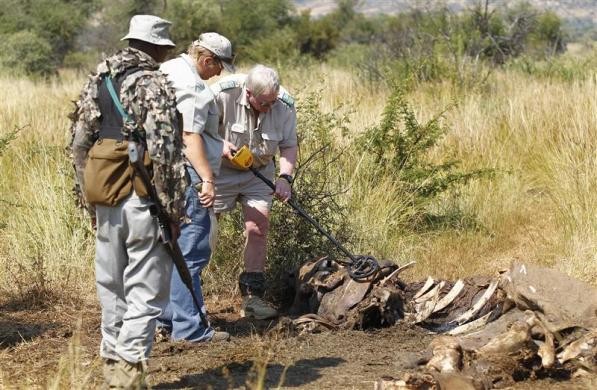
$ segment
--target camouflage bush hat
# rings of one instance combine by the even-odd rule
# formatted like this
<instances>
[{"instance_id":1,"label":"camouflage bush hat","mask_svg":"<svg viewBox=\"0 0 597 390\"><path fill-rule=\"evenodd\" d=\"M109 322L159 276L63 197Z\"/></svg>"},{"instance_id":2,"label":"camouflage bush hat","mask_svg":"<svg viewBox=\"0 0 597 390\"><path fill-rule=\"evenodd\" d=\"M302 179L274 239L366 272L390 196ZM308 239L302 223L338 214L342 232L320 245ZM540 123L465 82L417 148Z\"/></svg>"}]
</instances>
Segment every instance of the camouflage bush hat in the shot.
<instances>
[{"instance_id":1,"label":"camouflage bush hat","mask_svg":"<svg viewBox=\"0 0 597 390\"><path fill-rule=\"evenodd\" d=\"M176 46L170 39L169 28L172 23L168 21L153 15L136 15L131 18L130 22L129 31L127 35L120 40L134 39L161 46Z\"/></svg>"},{"instance_id":2,"label":"camouflage bush hat","mask_svg":"<svg viewBox=\"0 0 597 390\"><path fill-rule=\"evenodd\" d=\"M226 37L214 32L208 32L200 35L198 40L194 41L193 45L204 47L210 51L221 61L224 68L230 73L235 73L235 67L233 64L234 58L231 42Z\"/></svg>"}]
</instances>

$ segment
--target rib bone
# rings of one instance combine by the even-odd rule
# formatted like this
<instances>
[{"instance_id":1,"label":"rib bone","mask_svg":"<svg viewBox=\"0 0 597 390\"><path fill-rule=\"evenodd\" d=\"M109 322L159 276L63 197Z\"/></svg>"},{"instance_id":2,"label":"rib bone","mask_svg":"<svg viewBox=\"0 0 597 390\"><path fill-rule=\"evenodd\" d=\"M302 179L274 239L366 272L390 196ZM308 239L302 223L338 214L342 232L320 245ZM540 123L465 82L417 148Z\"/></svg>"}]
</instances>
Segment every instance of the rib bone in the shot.
<instances>
[{"instance_id":1,"label":"rib bone","mask_svg":"<svg viewBox=\"0 0 597 390\"><path fill-rule=\"evenodd\" d=\"M414 301L419 304L423 303L439 295L440 290L442 289L445 284L445 281L440 281L440 283L439 283L426 293L415 299Z\"/></svg>"},{"instance_id":2,"label":"rib bone","mask_svg":"<svg viewBox=\"0 0 597 390\"><path fill-rule=\"evenodd\" d=\"M452 303L457 296L463 291L464 285L463 281L459 279L454 285L450 291L438 302L433 311L434 313L443 309Z\"/></svg>"},{"instance_id":3,"label":"rib bone","mask_svg":"<svg viewBox=\"0 0 597 390\"><path fill-rule=\"evenodd\" d=\"M431 290L424 296L420 297L421 301L425 297L426 300L416 305L416 309L417 313L415 319L415 323L419 323L427 319L433 312L433 310L437 303L439 299L439 292L445 283L446 282L442 281Z\"/></svg>"},{"instance_id":4,"label":"rib bone","mask_svg":"<svg viewBox=\"0 0 597 390\"><path fill-rule=\"evenodd\" d=\"M429 275L424 285L413 297L413 299L416 299L422 295L430 289L434 283L433 277L432 279Z\"/></svg>"},{"instance_id":5,"label":"rib bone","mask_svg":"<svg viewBox=\"0 0 597 390\"><path fill-rule=\"evenodd\" d=\"M476 315L483 307L489 300L495 291L498 284L498 280L493 280L479 300L474 304L472 308L471 308L453 321L460 325L468 321Z\"/></svg>"},{"instance_id":6,"label":"rib bone","mask_svg":"<svg viewBox=\"0 0 597 390\"><path fill-rule=\"evenodd\" d=\"M485 315L475 320L465 324L459 326L446 333L452 335L457 335L470 332L476 330L485 325L489 322L489 319L493 312L490 312Z\"/></svg>"},{"instance_id":7,"label":"rib bone","mask_svg":"<svg viewBox=\"0 0 597 390\"><path fill-rule=\"evenodd\" d=\"M389 275L383 279L380 283L381 286L383 286L390 280L405 270L411 267L417 262L413 261L412 261L408 263L402 266L401 266L395 270Z\"/></svg>"}]
</instances>

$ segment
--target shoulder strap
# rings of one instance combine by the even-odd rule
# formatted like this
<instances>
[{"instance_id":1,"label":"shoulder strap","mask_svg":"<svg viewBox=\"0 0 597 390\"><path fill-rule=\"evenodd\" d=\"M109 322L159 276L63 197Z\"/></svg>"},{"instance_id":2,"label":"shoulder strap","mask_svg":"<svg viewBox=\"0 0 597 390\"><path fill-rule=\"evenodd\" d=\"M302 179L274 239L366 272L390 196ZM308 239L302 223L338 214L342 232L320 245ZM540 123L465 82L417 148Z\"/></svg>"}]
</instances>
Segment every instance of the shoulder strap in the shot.
<instances>
[{"instance_id":1,"label":"shoulder strap","mask_svg":"<svg viewBox=\"0 0 597 390\"><path fill-rule=\"evenodd\" d=\"M291 108L294 106L294 101L293 97L286 92L283 92L279 94L278 99L279 99Z\"/></svg>"},{"instance_id":2,"label":"shoulder strap","mask_svg":"<svg viewBox=\"0 0 597 390\"><path fill-rule=\"evenodd\" d=\"M111 78L109 74L104 77L106 84L106 86L109 92L115 106L125 122L131 121L130 120L130 118L126 112L125 112L123 107L114 88L114 86Z\"/></svg>"},{"instance_id":3,"label":"shoulder strap","mask_svg":"<svg viewBox=\"0 0 597 390\"><path fill-rule=\"evenodd\" d=\"M237 82L233 80L229 80L227 81L223 81L219 83L220 89L222 91L234 88L239 86Z\"/></svg>"}]
</instances>

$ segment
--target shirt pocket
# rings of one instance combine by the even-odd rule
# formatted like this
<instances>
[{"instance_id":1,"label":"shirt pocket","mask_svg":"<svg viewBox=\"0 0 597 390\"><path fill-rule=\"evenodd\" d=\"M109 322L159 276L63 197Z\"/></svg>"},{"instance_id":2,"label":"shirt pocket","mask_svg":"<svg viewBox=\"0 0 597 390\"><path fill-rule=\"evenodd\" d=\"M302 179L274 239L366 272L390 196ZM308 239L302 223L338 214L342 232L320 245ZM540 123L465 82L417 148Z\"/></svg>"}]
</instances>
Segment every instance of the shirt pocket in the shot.
<instances>
[{"instance_id":1,"label":"shirt pocket","mask_svg":"<svg viewBox=\"0 0 597 390\"><path fill-rule=\"evenodd\" d=\"M256 144L258 150L257 154L263 158L263 160L269 160L276 154L279 144L283 137L274 130L261 130L261 141L258 146Z\"/></svg>"},{"instance_id":2,"label":"shirt pocket","mask_svg":"<svg viewBox=\"0 0 597 390\"><path fill-rule=\"evenodd\" d=\"M238 150L244 145L248 145L248 133L244 125L239 123L232 123L228 131L228 139Z\"/></svg>"}]
</instances>

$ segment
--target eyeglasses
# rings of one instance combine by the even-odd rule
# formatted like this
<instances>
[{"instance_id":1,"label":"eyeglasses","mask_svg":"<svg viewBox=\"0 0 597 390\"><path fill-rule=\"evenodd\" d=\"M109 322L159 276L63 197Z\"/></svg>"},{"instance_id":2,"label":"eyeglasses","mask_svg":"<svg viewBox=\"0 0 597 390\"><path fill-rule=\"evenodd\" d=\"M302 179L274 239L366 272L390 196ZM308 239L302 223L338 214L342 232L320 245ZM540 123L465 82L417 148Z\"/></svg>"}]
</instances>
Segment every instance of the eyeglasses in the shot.
<instances>
[{"instance_id":1,"label":"eyeglasses","mask_svg":"<svg viewBox=\"0 0 597 390\"><path fill-rule=\"evenodd\" d=\"M277 102L277 97L270 101L264 100L263 100L257 96L252 93L251 94L251 95L259 106L263 108L268 107L270 107Z\"/></svg>"}]
</instances>

